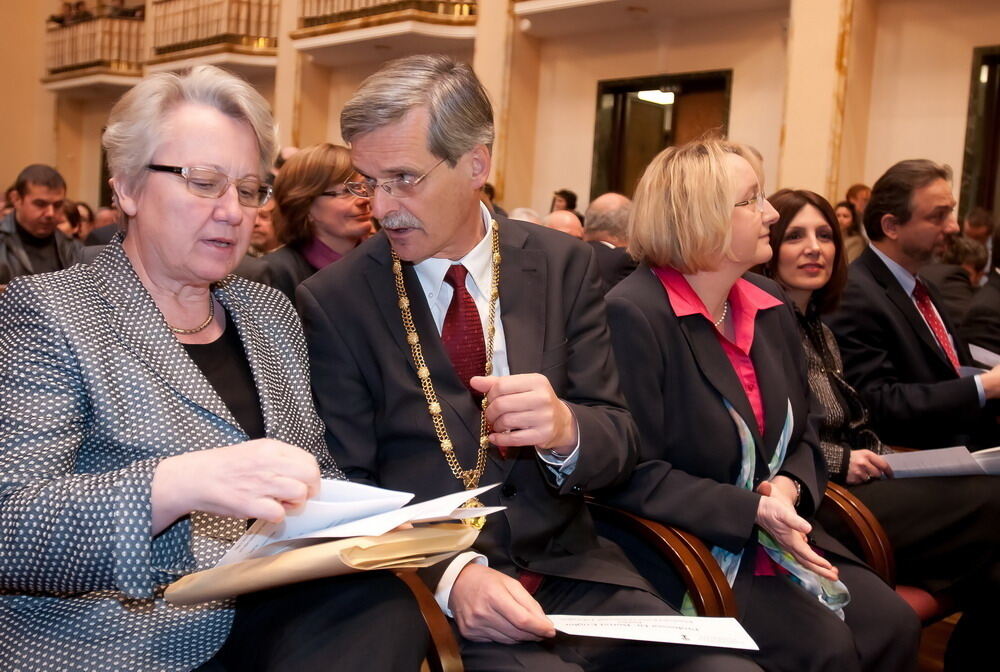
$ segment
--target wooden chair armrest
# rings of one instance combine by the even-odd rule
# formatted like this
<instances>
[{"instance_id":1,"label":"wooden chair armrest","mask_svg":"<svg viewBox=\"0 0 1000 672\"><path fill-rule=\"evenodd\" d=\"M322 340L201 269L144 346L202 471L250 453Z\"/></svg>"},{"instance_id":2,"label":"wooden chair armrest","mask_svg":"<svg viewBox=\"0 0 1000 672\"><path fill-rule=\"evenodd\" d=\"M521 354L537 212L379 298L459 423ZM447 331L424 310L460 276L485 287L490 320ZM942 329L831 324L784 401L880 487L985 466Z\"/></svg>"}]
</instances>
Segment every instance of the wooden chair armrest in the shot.
<instances>
[{"instance_id":1,"label":"wooden chair armrest","mask_svg":"<svg viewBox=\"0 0 1000 672\"><path fill-rule=\"evenodd\" d=\"M461 657L458 644L451 626L428 587L413 570L399 570L394 573L408 586L418 603L423 619L430 634L431 644L427 657L426 664L430 672L463 672L464 668Z\"/></svg>"},{"instance_id":2,"label":"wooden chair armrest","mask_svg":"<svg viewBox=\"0 0 1000 672\"><path fill-rule=\"evenodd\" d=\"M594 518L606 524L623 530L642 540L656 549L657 553L671 565L683 581L698 615L718 617L737 617L738 613L734 595L722 571L706 545L693 534L655 522L595 501L589 501L590 512Z\"/></svg>"},{"instance_id":3,"label":"wooden chair armrest","mask_svg":"<svg viewBox=\"0 0 1000 672\"><path fill-rule=\"evenodd\" d=\"M827 486L824 499L826 504L837 514L856 539L864 561L890 586L895 587L895 568L893 552L885 530L871 511L846 488L830 481Z\"/></svg>"}]
</instances>

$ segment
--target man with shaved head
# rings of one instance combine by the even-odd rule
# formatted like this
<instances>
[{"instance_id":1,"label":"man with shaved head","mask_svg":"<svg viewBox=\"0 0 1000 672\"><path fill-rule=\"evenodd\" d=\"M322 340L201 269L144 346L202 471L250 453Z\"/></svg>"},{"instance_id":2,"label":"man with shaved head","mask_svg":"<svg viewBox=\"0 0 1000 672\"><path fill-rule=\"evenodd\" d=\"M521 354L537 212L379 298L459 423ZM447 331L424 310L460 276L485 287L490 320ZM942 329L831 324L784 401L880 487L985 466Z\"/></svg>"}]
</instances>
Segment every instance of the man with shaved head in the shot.
<instances>
[{"instance_id":1,"label":"man with shaved head","mask_svg":"<svg viewBox=\"0 0 1000 672\"><path fill-rule=\"evenodd\" d=\"M600 195L590 203L585 215L585 227L583 237L594 249L597 259L599 270L606 292L627 276L636 268L636 262L626 251L628 240L628 223L631 210L631 200L622 194L610 192Z\"/></svg>"},{"instance_id":2,"label":"man with shaved head","mask_svg":"<svg viewBox=\"0 0 1000 672\"><path fill-rule=\"evenodd\" d=\"M542 220L542 226L560 231L576 238L582 239L584 230L579 218L572 212L567 210L557 210L547 214Z\"/></svg>"}]
</instances>

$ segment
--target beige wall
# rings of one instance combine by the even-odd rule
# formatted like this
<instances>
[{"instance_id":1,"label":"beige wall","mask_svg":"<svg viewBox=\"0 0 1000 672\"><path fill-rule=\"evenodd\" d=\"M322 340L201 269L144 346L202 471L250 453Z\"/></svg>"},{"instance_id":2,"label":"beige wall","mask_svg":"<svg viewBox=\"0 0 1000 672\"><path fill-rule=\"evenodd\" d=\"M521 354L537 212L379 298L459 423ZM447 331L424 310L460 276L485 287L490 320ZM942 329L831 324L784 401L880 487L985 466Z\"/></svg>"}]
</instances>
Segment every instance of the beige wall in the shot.
<instances>
[{"instance_id":1,"label":"beige wall","mask_svg":"<svg viewBox=\"0 0 1000 672\"><path fill-rule=\"evenodd\" d=\"M961 179L973 47L1000 44L1000 3L995 0L882 0L877 7L878 30L875 51L867 151L864 178L870 185L891 163L908 158L926 158L950 164L956 172L956 185Z\"/></svg>"},{"instance_id":2,"label":"beige wall","mask_svg":"<svg viewBox=\"0 0 1000 672\"><path fill-rule=\"evenodd\" d=\"M503 199L505 208L524 206L547 212L553 190L565 187L577 192L581 211L589 200L598 80L603 80L706 70L733 69L729 131L732 138L755 145L764 154L768 186L774 183L781 127L785 74L784 12L737 14L651 26L645 31L618 31L574 36L541 41L537 128L534 162L534 184L530 204Z\"/></svg>"},{"instance_id":3,"label":"beige wall","mask_svg":"<svg viewBox=\"0 0 1000 672\"><path fill-rule=\"evenodd\" d=\"M45 18L54 10L49 2L5 0L0 3L0 61L4 69L0 111L0 127L3 133L0 155L0 188L6 188L24 166L34 162L56 163L55 145L52 140L55 130L55 96L44 89L39 82L44 73Z\"/></svg>"}]
</instances>

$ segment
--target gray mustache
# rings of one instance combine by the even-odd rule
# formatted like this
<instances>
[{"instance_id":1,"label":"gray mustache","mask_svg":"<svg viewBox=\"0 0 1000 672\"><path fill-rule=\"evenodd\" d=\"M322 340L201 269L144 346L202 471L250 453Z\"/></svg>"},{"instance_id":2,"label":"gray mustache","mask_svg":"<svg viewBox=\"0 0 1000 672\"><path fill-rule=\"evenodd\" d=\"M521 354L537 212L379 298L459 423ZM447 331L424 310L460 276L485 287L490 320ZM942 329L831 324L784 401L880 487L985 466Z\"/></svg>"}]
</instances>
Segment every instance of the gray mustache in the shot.
<instances>
[{"instance_id":1,"label":"gray mustache","mask_svg":"<svg viewBox=\"0 0 1000 672\"><path fill-rule=\"evenodd\" d=\"M394 230L407 228L418 229L424 229L423 224L418 218L407 212L403 211L398 211L388 214L384 217L379 219L379 223L382 228L390 230Z\"/></svg>"}]
</instances>

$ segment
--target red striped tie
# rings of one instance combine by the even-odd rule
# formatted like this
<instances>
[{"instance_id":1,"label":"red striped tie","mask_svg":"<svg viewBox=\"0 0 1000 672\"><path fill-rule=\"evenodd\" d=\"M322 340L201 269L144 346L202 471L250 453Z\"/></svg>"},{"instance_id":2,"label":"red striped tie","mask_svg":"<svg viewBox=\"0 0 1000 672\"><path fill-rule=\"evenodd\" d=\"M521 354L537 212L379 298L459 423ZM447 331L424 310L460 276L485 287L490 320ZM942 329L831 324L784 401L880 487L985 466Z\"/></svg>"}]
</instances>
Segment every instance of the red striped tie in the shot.
<instances>
[{"instance_id":1,"label":"red striped tie","mask_svg":"<svg viewBox=\"0 0 1000 672\"><path fill-rule=\"evenodd\" d=\"M466 288L466 278L468 271L462 264L454 264L447 270L444 280L455 289L446 314L441 334L445 349L457 374L465 386L479 396L469 385L469 378L485 374L486 359L484 337L480 317L473 298Z\"/></svg>"},{"instance_id":2,"label":"red striped tie","mask_svg":"<svg viewBox=\"0 0 1000 672\"><path fill-rule=\"evenodd\" d=\"M926 288L921 281L917 279L912 295L916 305L932 332L939 345L954 368L958 373L960 366L956 353L943 323L936 313Z\"/></svg>"}]
</instances>

